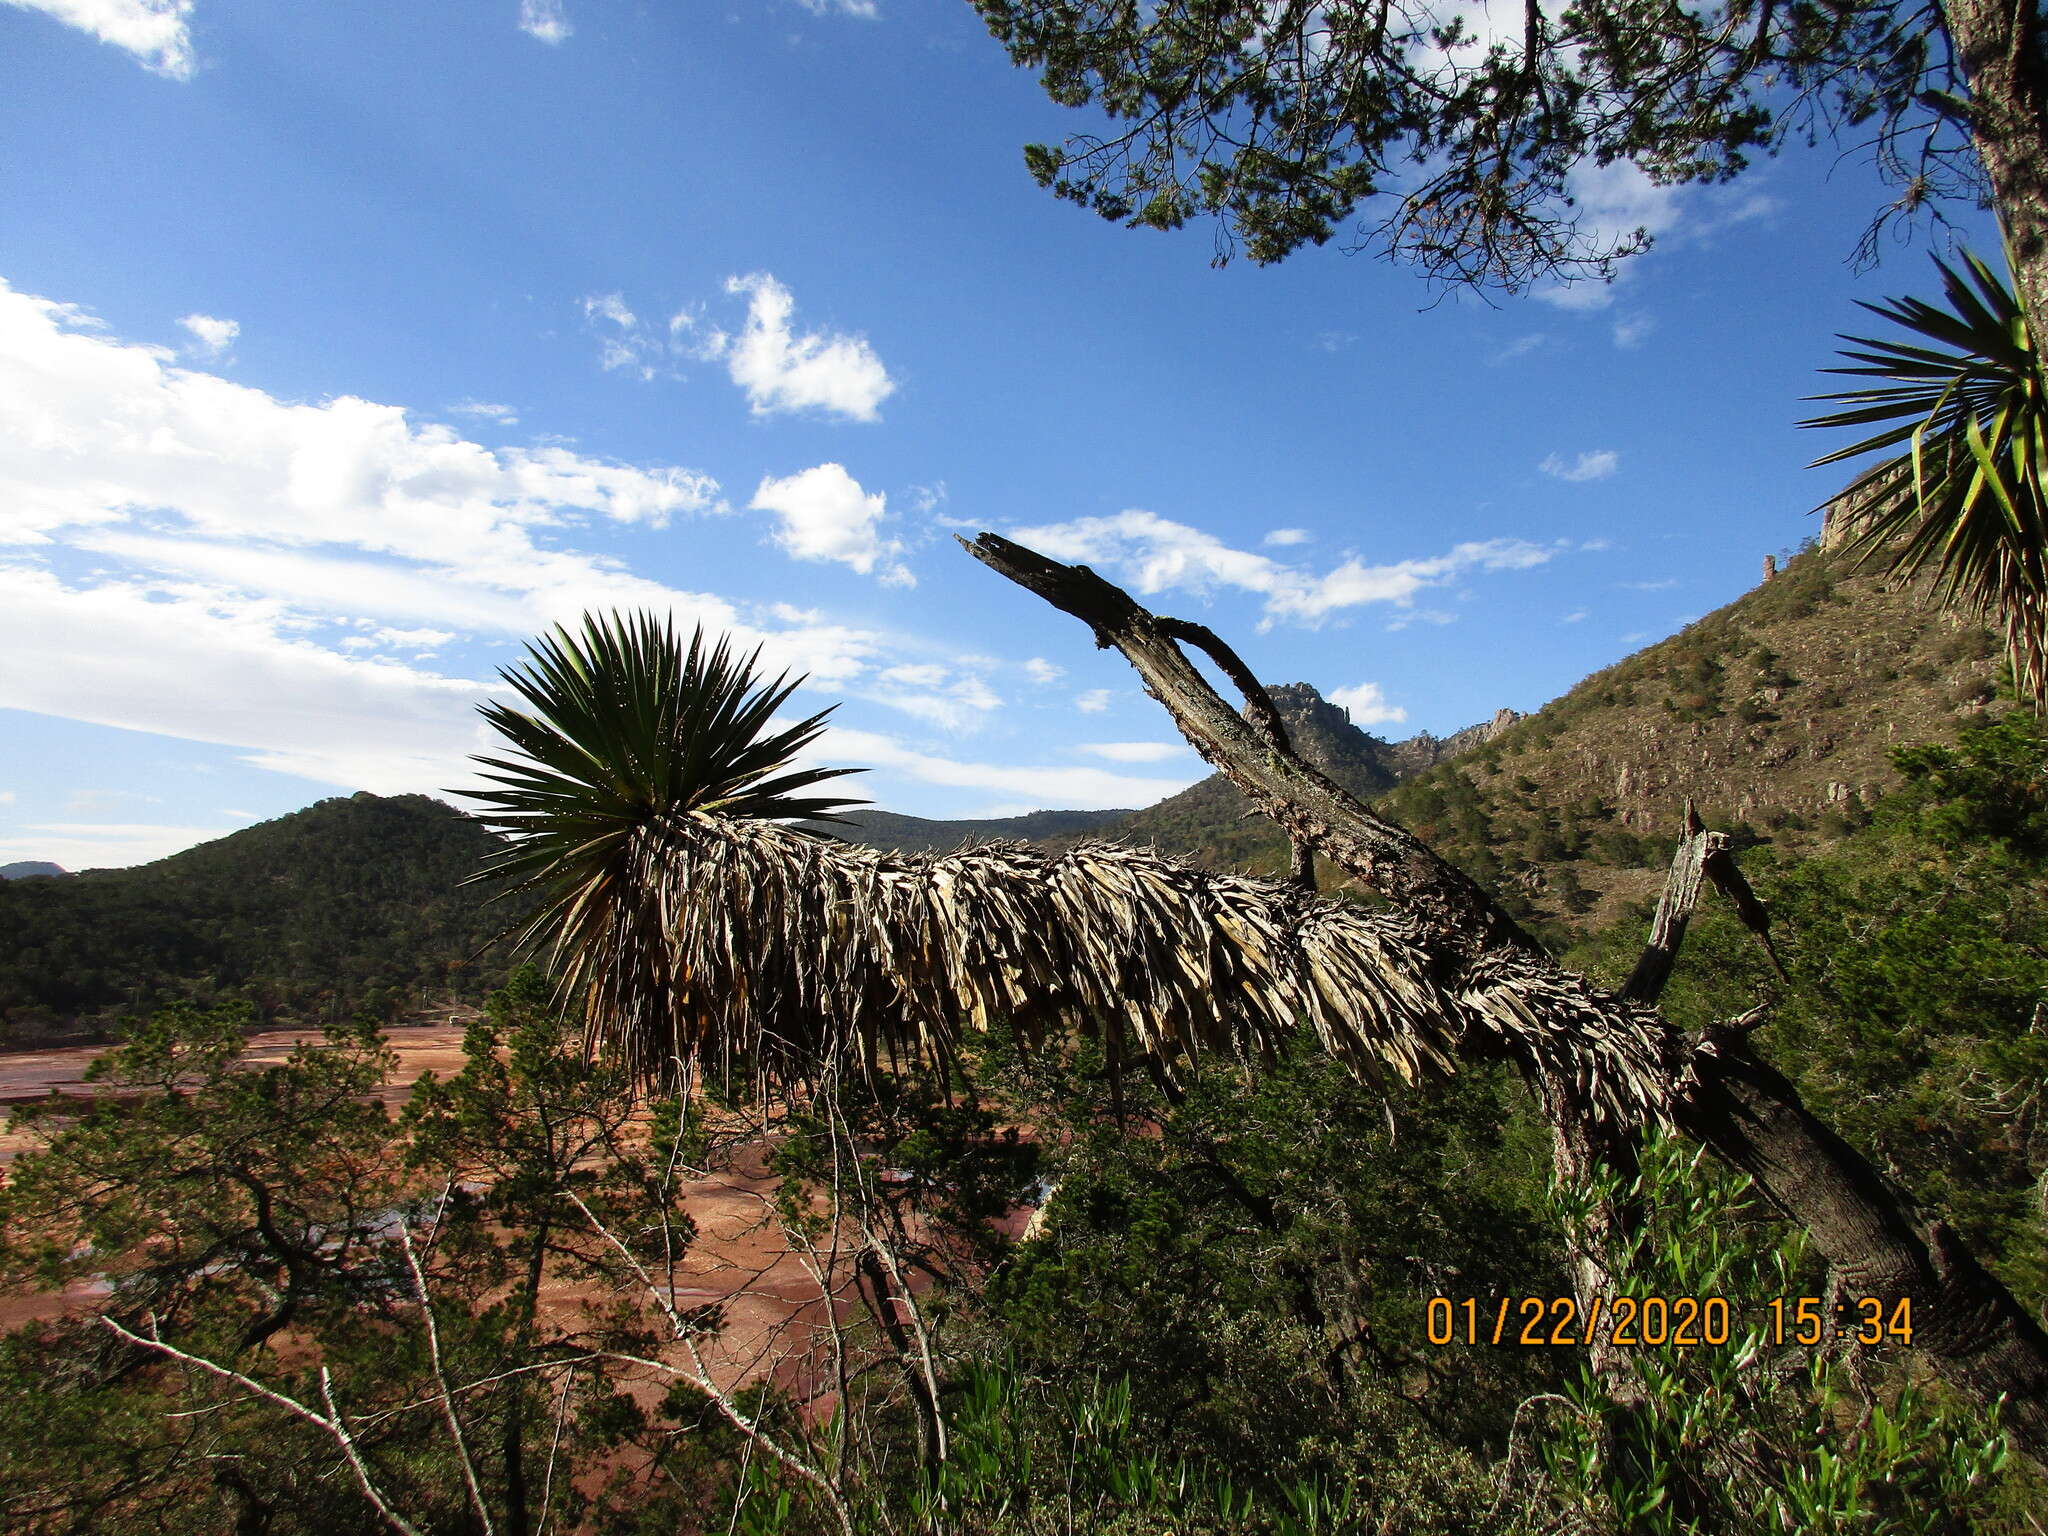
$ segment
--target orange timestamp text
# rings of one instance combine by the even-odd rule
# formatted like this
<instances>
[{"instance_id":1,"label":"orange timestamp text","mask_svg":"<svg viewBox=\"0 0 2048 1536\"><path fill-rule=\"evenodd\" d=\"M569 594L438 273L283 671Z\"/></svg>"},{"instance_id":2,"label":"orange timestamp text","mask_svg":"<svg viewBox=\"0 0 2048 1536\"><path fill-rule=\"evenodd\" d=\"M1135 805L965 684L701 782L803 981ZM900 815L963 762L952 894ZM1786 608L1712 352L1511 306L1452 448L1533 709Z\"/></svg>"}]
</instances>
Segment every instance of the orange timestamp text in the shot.
<instances>
[{"instance_id":1,"label":"orange timestamp text","mask_svg":"<svg viewBox=\"0 0 2048 1536\"><path fill-rule=\"evenodd\" d=\"M1736 1307L1721 1296L1629 1296L1595 1297L1583 1310L1572 1297L1429 1298L1426 1308L1426 1336L1430 1344L1581 1346L1600 1336L1604 1327L1610 1342L1621 1347L1724 1345L1732 1340ZM1772 1297L1757 1308L1768 1344L1819 1344L1828 1336L1847 1337L1866 1345L1912 1344L1913 1328L1910 1297L1888 1302L1876 1297L1843 1298L1830 1307L1820 1297Z\"/></svg>"}]
</instances>

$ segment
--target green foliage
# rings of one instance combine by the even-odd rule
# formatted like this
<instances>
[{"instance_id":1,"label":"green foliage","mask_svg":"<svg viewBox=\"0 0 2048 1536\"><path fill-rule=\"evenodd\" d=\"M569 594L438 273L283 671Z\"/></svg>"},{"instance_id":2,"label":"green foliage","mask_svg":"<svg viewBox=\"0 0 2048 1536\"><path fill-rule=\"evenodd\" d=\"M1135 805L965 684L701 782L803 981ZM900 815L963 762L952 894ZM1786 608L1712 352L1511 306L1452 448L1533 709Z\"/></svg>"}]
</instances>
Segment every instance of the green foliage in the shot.
<instances>
[{"instance_id":1,"label":"green foliage","mask_svg":"<svg viewBox=\"0 0 2048 1536\"><path fill-rule=\"evenodd\" d=\"M738 659L723 640L707 648L700 630L685 645L670 622L643 614L586 616L580 637L561 628L528 646L528 662L500 672L529 710L489 702L479 711L516 754L513 758L479 757L485 779L505 787L467 795L485 807L478 818L510 839L486 864L486 875L544 900L522 934L525 943L545 934L562 954L583 954L616 912L611 887L632 882L642 838L667 817L695 814L832 822L831 812L856 800L800 796L797 791L859 769L791 769L791 761L820 734L826 711L779 730L767 728L802 679L759 683L753 672L759 653Z\"/></svg>"},{"instance_id":2,"label":"green foliage","mask_svg":"<svg viewBox=\"0 0 2048 1536\"><path fill-rule=\"evenodd\" d=\"M1769 1300L1783 1297L1789 1319L1799 1296L1825 1297L1823 1269L1755 1196L1747 1180L1704 1164L1701 1155L1668 1138L1652 1137L1633 1181L1610 1175L1559 1195L1561 1214L1600 1199L1643 1212L1644 1222L1612 1257L1626 1296L1644 1299L1723 1297L1731 1306L1727 1343L1639 1343L1627 1349L1628 1392L1618 1397L1585 1369L1563 1397L1547 1404L1530 1432L1543 1476L1535 1495L1577 1510L1596 1527L1652 1536L1763 1532L1781 1535L2020 1532L2033 1481L2014 1471L1997 1423L1914 1378L1902 1349L1850 1346L1839 1336L1819 1349L1783 1337Z\"/></svg>"},{"instance_id":3,"label":"green foliage","mask_svg":"<svg viewBox=\"0 0 2048 1536\"><path fill-rule=\"evenodd\" d=\"M247 1063L238 1013L170 1009L96 1064L94 1079L110 1090L81 1115L59 1101L16 1114L42 1144L17 1160L0 1204L0 1278L12 1285L99 1289L88 1312L21 1330L0 1342L0 1509L9 1528L43 1532L351 1532L389 1529L362 1493L339 1439L249 1385L346 1418L365 1475L421 1531L475 1530L487 1510L500 1531L532 1531L549 1512L561 1528L670 1529L728 1495L738 1467L731 1435L686 1384L650 1415L643 1385L663 1347L636 1270L675 1262L692 1238L674 1168L650 1160L615 1071L584 1059L577 1034L544 1010L545 985L527 973L498 995L467 1041L468 1064L446 1083L424 1082L401 1123L374 1099L392 1058L369 1022L338 1028L274 1066ZM204 1362L211 1369L118 1338L101 1318ZM589 1300L539 1305L566 1284ZM584 1212L625 1237L623 1251ZM38 1384L62 1384L54 1405Z\"/></svg>"},{"instance_id":4,"label":"green foliage","mask_svg":"<svg viewBox=\"0 0 2048 1536\"><path fill-rule=\"evenodd\" d=\"M1812 428L1899 423L1814 461L1824 465L1906 444L1906 450L1871 469L1851 491L1855 550L1903 577L1930 570L1943 598L1966 613L1998 619L2005 629L2008 656L2028 697L2038 705L2048 700L2048 437L2048 384L2026 318L2012 289L1982 259L1964 253L1965 276L1938 260L1947 309L1912 298L1861 306L1911 332L1913 342L1844 337L1864 350L1843 353L1861 366L1826 371L1887 382L1816 398L1845 402L1847 407L1801 423Z\"/></svg>"},{"instance_id":5,"label":"green foliage","mask_svg":"<svg viewBox=\"0 0 2048 1536\"><path fill-rule=\"evenodd\" d=\"M1660 183L1725 180L1744 169L1751 153L1817 124L1816 101L1825 96L1828 128L1875 121L1881 142L1914 106L1931 106L1931 122L1917 121L1912 165L1938 167L1967 131L1926 12L1888 4L1764 7L1741 3L1709 13L1643 0L1600 0L1548 15L1530 36L1517 29L1481 41L1464 19L1422 6L1269 6L1257 0L974 0L983 19L1017 64L1037 70L1052 101L1107 117L1107 130L1026 148L1025 164L1038 183L1114 222L1170 230L1205 212L1220 219L1219 261L1238 243L1255 262L1272 262L1329 239L1360 205L1385 196L1392 207L1377 228L1382 243L1436 279L1519 288L1557 272L1610 274L1615 259L1648 246L1643 230L1602 241L1574 219L1566 185L1574 167L1631 161ZM1915 178L1915 202L1952 186L1924 175Z\"/></svg>"},{"instance_id":6,"label":"green foliage","mask_svg":"<svg viewBox=\"0 0 2048 1536\"><path fill-rule=\"evenodd\" d=\"M1286 1508L1287 1489L1306 1483L1342 1491L1393 1529L1460 1528L1484 1502L1481 1458L1520 1400L1554 1368L1542 1351L1506 1351L1450 1362L1423 1342L1423 1311L1432 1292L1562 1283L1554 1241L1539 1212L1545 1145L1529 1123L1505 1109L1503 1078L1487 1072L1432 1090L1382 1096L1304 1049L1253 1073L1211 1060L1170 1095L1149 1084L1116 1083L1100 1053L1019 1062L1009 1082L1046 1116L1039 1129L1062 1146L1044 1229L995 1274L976 1324L984 1359L1006 1361L1027 1380L1051 1384L1042 1422L1021 1428L1056 1458L1080 1382L1119 1383L1128 1438L1169 1478L1184 1464L1225 1479L1259 1510ZM1157 1133L1132 1134L1131 1116Z\"/></svg>"}]
</instances>

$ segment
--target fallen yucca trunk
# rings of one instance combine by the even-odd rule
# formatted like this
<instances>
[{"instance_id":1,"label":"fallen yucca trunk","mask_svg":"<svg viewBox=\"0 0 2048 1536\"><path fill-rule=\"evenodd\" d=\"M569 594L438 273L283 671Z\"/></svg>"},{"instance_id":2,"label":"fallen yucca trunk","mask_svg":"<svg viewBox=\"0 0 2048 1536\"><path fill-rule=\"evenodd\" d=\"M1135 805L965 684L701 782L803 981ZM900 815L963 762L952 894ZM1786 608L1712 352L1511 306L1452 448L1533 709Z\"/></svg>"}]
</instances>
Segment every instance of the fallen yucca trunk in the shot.
<instances>
[{"instance_id":1,"label":"fallen yucca trunk","mask_svg":"<svg viewBox=\"0 0 2048 1536\"><path fill-rule=\"evenodd\" d=\"M892 856L768 823L686 812L641 827L608 894L609 919L570 971L594 1036L649 1076L671 1061L749 1056L773 1077L807 1078L827 1061L886 1052L946 1055L964 1031L1009 1027L1033 1043L1060 1026L1114 1036L1121 1027L1166 1063L1207 1050L1262 1057L1293 1029L1308 1028L1331 1055L1359 1073L1392 1072L1407 1081L1452 1072L1458 1054L1513 1056L1581 1111L1629 1122L1663 1119L1670 1079L1654 1020L1580 1010L1538 971L1507 958L1469 973L1455 992L1439 986L1407 920L1349 902L1311 896L1292 884L1214 873L1137 848L1096 842L1053 854L1019 843L992 843L938 856Z\"/></svg>"}]
</instances>

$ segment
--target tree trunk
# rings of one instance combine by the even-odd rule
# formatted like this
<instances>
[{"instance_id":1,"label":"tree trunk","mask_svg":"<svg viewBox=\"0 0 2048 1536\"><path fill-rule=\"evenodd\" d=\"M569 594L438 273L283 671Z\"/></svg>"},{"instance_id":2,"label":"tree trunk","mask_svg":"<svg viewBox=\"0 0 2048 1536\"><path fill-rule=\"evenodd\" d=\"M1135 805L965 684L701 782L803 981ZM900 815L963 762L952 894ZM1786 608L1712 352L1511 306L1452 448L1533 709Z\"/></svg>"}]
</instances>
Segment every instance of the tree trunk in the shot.
<instances>
[{"instance_id":1,"label":"tree trunk","mask_svg":"<svg viewBox=\"0 0 2048 1536\"><path fill-rule=\"evenodd\" d=\"M1910 1298L1916 1344L1944 1378L1985 1404L2006 1398L2005 1425L2016 1448L2048 1465L2048 1336L1942 1225L1921 1225L1908 1203L1875 1169L1805 1108L1789 1081L1752 1054L1745 1029L1728 1025L1690 1038L1651 1010L1605 993L1558 967L1483 890L1403 829L1376 817L1349 793L1251 727L1214 690L1175 644L1176 621L1162 621L1085 566L1069 567L986 532L966 548L994 570L1091 626L1099 646L1122 651L1195 749L1291 835L1408 913L1440 982L1452 991L1485 989L1504 966L1541 979L1561 1029L1587 1020L1653 1036L1668 1072L1659 1100L1642 1104L1642 1116L1670 1122L1749 1175L1773 1204L1807 1231L1834 1271L1841 1296L1878 1300L1887 1319L1898 1301ZM1589 1116L1575 1085L1525 1061L1568 1157L1597 1157L1607 1135Z\"/></svg>"},{"instance_id":2,"label":"tree trunk","mask_svg":"<svg viewBox=\"0 0 2048 1536\"><path fill-rule=\"evenodd\" d=\"M2032 0L1948 0L1943 9L1944 22L1968 88L1966 121L2008 240L2015 288L2036 347L2048 345L2048 63L2044 63L2042 20Z\"/></svg>"}]
</instances>

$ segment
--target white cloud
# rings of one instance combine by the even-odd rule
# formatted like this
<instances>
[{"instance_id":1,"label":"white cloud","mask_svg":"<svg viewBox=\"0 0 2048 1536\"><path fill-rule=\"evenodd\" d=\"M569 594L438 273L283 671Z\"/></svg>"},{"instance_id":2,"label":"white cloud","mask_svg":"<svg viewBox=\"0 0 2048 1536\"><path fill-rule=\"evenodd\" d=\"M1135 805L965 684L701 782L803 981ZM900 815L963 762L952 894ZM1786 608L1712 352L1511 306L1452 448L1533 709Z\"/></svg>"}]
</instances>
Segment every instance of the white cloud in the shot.
<instances>
[{"instance_id":1,"label":"white cloud","mask_svg":"<svg viewBox=\"0 0 2048 1536\"><path fill-rule=\"evenodd\" d=\"M622 330L630 331L638 328L639 322L637 316L626 306L622 293L615 292L608 294L586 296L581 303L587 318L607 320Z\"/></svg>"},{"instance_id":2,"label":"white cloud","mask_svg":"<svg viewBox=\"0 0 2048 1536\"><path fill-rule=\"evenodd\" d=\"M190 79L195 67L187 21L192 9L192 0L0 0L19 8L39 11L130 53L155 72L178 80Z\"/></svg>"},{"instance_id":3,"label":"white cloud","mask_svg":"<svg viewBox=\"0 0 2048 1536\"><path fill-rule=\"evenodd\" d=\"M135 791L82 788L70 791L62 808L65 812L75 815L88 815L103 814L127 803L162 804L161 797Z\"/></svg>"},{"instance_id":4,"label":"white cloud","mask_svg":"<svg viewBox=\"0 0 2048 1536\"><path fill-rule=\"evenodd\" d=\"M1026 808L1100 809L1148 805L1178 791L1194 781L1195 774L1169 778L1136 777L1088 767L1030 765L1012 766L959 761L915 752L887 735L834 727L820 744L819 760L872 765L896 770L922 782L949 787L983 789L1017 799L1016 804Z\"/></svg>"},{"instance_id":5,"label":"white cloud","mask_svg":"<svg viewBox=\"0 0 2048 1536\"><path fill-rule=\"evenodd\" d=\"M879 20L878 0L798 0L799 4L814 15L823 16L835 13L865 20Z\"/></svg>"},{"instance_id":6,"label":"white cloud","mask_svg":"<svg viewBox=\"0 0 2048 1536\"><path fill-rule=\"evenodd\" d=\"M811 561L838 561L865 575L879 569L886 585L915 585L915 577L901 562L902 543L881 537L877 528L885 512L885 493L867 493L839 463L826 463L781 479L763 478L749 508L773 512L780 520L775 541L794 558Z\"/></svg>"},{"instance_id":7,"label":"white cloud","mask_svg":"<svg viewBox=\"0 0 2048 1536\"><path fill-rule=\"evenodd\" d=\"M51 574L31 568L0 566L0 649L13 661L0 684L0 706L243 748L250 762L338 786L396 793L440 784L480 742L472 711L484 692L477 682L435 676L387 662L347 657L279 629L277 604L188 593L179 596L127 581L68 590Z\"/></svg>"},{"instance_id":8,"label":"white cloud","mask_svg":"<svg viewBox=\"0 0 2048 1536\"><path fill-rule=\"evenodd\" d=\"M520 0L518 26L521 31L547 44L558 45L572 35L573 29L565 14L560 0Z\"/></svg>"},{"instance_id":9,"label":"white cloud","mask_svg":"<svg viewBox=\"0 0 2048 1536\"><path fill-rule=\"evenodd\" d=\"M1190 749L1185 742L1103 742L1078 744L1077 750L1117 762L1128 763L1144 763L1164 761L1188 753Z\"/></svg>"},{"instance_id":10,"label":"white cloud","mask_svg":"<svg viewBox=\"0 0 2048 1536\"><path fill-rule=\"evenodd\" d=\"M1049 685L1065 675L1064 668L1043 658L1033 657L1022 664L1026 674L1033 683L1041 685Z\"/></svg>"},{"instance_id":11,"label":"white cloud","mask_svg":"<svg viewBox=\"0 0 2048 1536\"><path fill-rule=\"evenodd\" d=\"M765 647L766 663L836 684L860 677L886 648L882 638L793 610L748 613L716 595L679 591L553 541L582 521L661 526L674 516L723 512L715 481L687 470L619 464L552 447L493 451L394 407L350 397L302 405L174 364L168 352L96 335L81 312L0 286L0 543L21 550L0 568L0 705L231 746L255 764L347 788L430 790L465 776L465 757L481 743L472 711L481 685L357 651L413 652L461 635L523 636L594 609L646 607ZM61 547L95 559L61 579L42 554Z\"/></svg>"},{"instance_id":12,"label":"white cloud","mask_svg":"<svg viewBox=\"0 0 2048 1536\"><path fill-rule=\"evenodd\" d=\"M1281 528L1272 530L1265 535L1262 541L1266 546L1297 546L1312 542L1314 536L1309 530L1297 528Z\"/></svg>"},{"instance_id":13,"label":"white cloud","mask_svg":"<svg viewBox=\"0 0 2048 1536\"><path fill-rule=\"evenodd\" d=\"M1076 696L1075 706L1078 711L1085 714L1096 714L1106 712L1113 697L1112 690L1104 688L1086 691Z\"/></svg>"},{"instance_id":14,"label":"white cloud","mask_svg":"<svg viewBox=\"0 0 2048 1536\"><path fill-rule=\"evenodd\" d=\"M645 383L666 372L672 347L668 337L646 330L619 292L586 296L580 302L585 318L598 338L601 367L606 371L627 370L637 374Z\"/></svg>"},{"instance_id":15,"label":"white cloud","mask_svg":"<svg viewBox=\"0 0 2048 1536\"><path fill-rule=\"evenodd\" d=\"M1683 189L1676 185L1660 185L1629 160L1616 160L1604 166L1582 162L1568 177L1567 190L1574 202L1579 230L1597 246L1611 248L1634 237L1639 230L1652 238L1672 232L1682 216ZM1593 279L1549 284L1534 291L1538 299L1568 312L1606 309L1614 300L1614 284Z\"/></svg>"},{"instance_id":16,"label":"white cloud","mask_svg":"<svg viewBox=\"0 0 2048 1536\"><path fill-rule=\"evenodd\" d=\"M1362 728L1379 724L1404 722L1407 718L1406 708L1390 704L1385 698L1380 684L1365 682L1353 686L1336 689L1327 695L1329 701L1349 711L1352 723Z\"/></svg>"},{"instance_id":17,"label":"white cloud","mask_svg":"<svg viewBox=\"0 0 2048 1536\"><path fill-rule=\"evenodd\" d=\"M1590 616L1590 610L1582 608L1573 611L1564 616L1559 622L1563 624L1575 624L1583 621Z\"/></svg>"},{"instance_id":18,"label":"white cloud","mask_svg":"<svg viewBox=\"0 0 2048 1536\"><path fill-rule=\"evenodd\" d=\"M737 336L713 338L705 350L724 356L732 381L746 392L754 415L817 409L860 421L877 421L879 405L897 387L865 338L828 332L794 333L790 327L795 305L790 291L768 273L729 278L726 292L749 297L749 314Z\"/></svg>"},{"instance_id":19,"label":"white cloud","mask_svg":"<svg viewBox=\"0 0 2048 1536\"><path fill-rule=\"evenodd\" d=\"M530 529L565 523L578 513L660 527L674 515L718 510L716 481L687 469L623 465L551 447L490 450L434 423L415 424L404 409L344 395L320 404L291 404L214 375L172 366L166 352L81 332L91 322L75 308L19 293L0 283L0 544L45 544L61 530L134 522L138 509L151 509L154 525L183 518L181 533L306 550L332 544L433 563L477 585L532 590L552 557L536 548Z\"/></svg>"},{"instance_id":20,"label":"white cloud","mask_svg":"<svg viewBox=\"0 0 2048 1536\"><path fill-rule=\"evenodd\" d=\"M71 871L98 868L117 868L154 861L194 845L228 835L237 828L147 824L35 823L0 837L0 863L31 859L52 861Z\"/></svg>"},{"instance_id":21,"label":"white cloud","mask_svg":"<svg viewBox=\"0 0 2048 1536\"><path fill-rule=\"evenodd\" d=\"M1675 587L1678 583L1676 578L1663 578L1665 579L1621 581L1614 584L1618 588L1645 592L1665 590Z\"/></svg>"},{"instance_id":22,"label":"white cloud","mask_svg":"<svg viewBox=\"0 0 2048 1536\"><path fill-rule=\"evenodd\" d=\"M1653 316L1637 316L1616 322L1612 332L1614 344L1619 348L1626 350L1637 349L1657 325Z\"/></svg>"},{"instance_id":23,"label":"white cloud","mask_svg":"<svg viewBox=\"0 0 2048 1536\"><path fill-rule=\"evenodd\" d=\"M237 321L194 313L183 317L177 322L195 338L196 349L210 357L218 357L239 337L240 327Z\"/></svg>"},{"instance_id":24,"label":"white cloud","mask_svg":"<svg viewBox=\"0 0 2048 1536\"><path fill-rule=\"evenodd\" d=\"M929 486L919 485L911 487L912 502L918 512L929 515L946 502L948 494L946 483L942 480Z\"/></svg>"},{"instance_id":25,"label":"white cloud","mask_svg":"<svg viewBox=\"0 0 2048 1536\"><path fill-rule=\"evenodd\" d=\"M940 687L937 682L913 681L911 687L865 691L859 696L901 711L947 731L960 732L978 729L992 711L1001 707L1003 701L980 677L964 676ZM888 669L880 675L886 681L904 681L903 674L911 674L913 679L929 678L934 671L943 679L946 669L909 666Z\"/></svg>"},{"instance_id":26,"label":"white cloud","mask_svg":"<svg viewBox=\"0 0 2048 1536\"><path fill-rule=\"evenodd\" d=\"M1402 631L1417 623L1425 623L1440 627L1455 622L1457 617L1455 613L1438 609L1423 608L1405 610L1383 626L1390 633Z\"/></svg>"},{"instance_id":27,"label":"white cloud","mask_svg":"<svg viewBox=\"0 0 2048 1536\"><path fill-rule=\"evenodd\" d=\"M885 669L879 673L879 677L886 682L915 687L937 687L944 683L949 675L948 668L935 664L902 664Z\"/></svg>"},{"instance_id":28,"label":"white cloud","mask_svg":"<svg viewBox=\"0 0 2048 1536\"><path fill-rule=\"evenodd\" d=\"M1492 355L1488 362L1497 366L1528 354L1543 345L1547 339L1547 334L1539 332L1524 335L1510 342Z\"/></svg>"},{"instance_id":29,"label":"white cloud","mask_svg":"<svg viewBox=\"0 0 2048 1536\"><path fill-rule=\"evenodd\" d=\"M1574 460L1568 463L1559 454L1553 453L1547 456L1538 467L1544 474L1570 482L1581 483L1612 477L1618 467L1618 452L1604 449L1579 453Z\"/></svg>"},{"instance_id":30,"label":"white cloud","mask_svg":"<svg viewBox=\"0 0 2048 1536\"><path fill-rule=\"evenodd\" d=\"M1170 589L1203 593L1221 584L1263 596L1267 624L1284 619L1313 626L1343 608L1378 603L1409 607L1418 591L1446 584L1473 570L1525 569L1549 562L1555 551L1519 540L1499 539L1462 543L1443 555L1372 566L1353 556L1320 575L1227 545L1213 535L1136 508L1119 513L1018 530L1012 537L1056 559L1115 564L1140 592L1148 594Z\"/></svg>"},{"instance_id":31,"label":"white cloud","mask_svg":"<svg viewBox=\"0 0 2048 1536\"><path fill-rule=\"evenodd\" d=\"M517 408L509 405L469 400L465 400L448 407L451 412L508 426L518 424Z\"/></svg>"}]
</instances>

